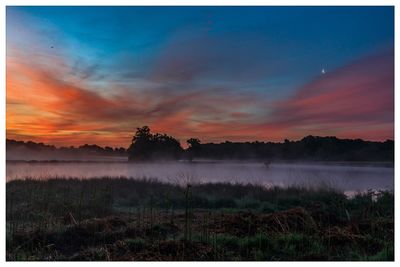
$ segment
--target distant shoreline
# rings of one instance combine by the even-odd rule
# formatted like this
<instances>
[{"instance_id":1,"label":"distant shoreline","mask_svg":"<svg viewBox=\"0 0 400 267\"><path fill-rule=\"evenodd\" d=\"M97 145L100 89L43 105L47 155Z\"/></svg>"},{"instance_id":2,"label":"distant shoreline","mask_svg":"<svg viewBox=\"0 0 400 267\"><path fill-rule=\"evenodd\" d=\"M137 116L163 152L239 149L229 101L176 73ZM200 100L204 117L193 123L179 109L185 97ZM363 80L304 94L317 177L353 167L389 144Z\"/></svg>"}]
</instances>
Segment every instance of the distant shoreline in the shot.
<instances>
[{"instance_id":1,"label":"distant shoreline","mask_svg":"<svg viewBox=\"0 0 400 267\"><path fill-rule=\"evenodd\" d=\"M122 163L133 164L222 164L227 163L236 164L234 163L241 164L263 163L266 161L260 160L214 160L202 159L190 161L185 160L173 161L129 161L126 157L126 160L122 159L108 160L92 160L94 159L84 160L75 159L73 160L6 160L6 163L16 164L21 163L37 164L50 163L58 164L81 163L83 164L88 163L90 164L95 163L120 164ZM285 160L278 160L276 161L271 161L268 163L277 165L288 164L292 164L307 165L311 164L316 165L340 165L363 166L390 167L394 167L394 162L390 161L305 161L291 160L293 161Z\"/></svg>"}]
</instances>

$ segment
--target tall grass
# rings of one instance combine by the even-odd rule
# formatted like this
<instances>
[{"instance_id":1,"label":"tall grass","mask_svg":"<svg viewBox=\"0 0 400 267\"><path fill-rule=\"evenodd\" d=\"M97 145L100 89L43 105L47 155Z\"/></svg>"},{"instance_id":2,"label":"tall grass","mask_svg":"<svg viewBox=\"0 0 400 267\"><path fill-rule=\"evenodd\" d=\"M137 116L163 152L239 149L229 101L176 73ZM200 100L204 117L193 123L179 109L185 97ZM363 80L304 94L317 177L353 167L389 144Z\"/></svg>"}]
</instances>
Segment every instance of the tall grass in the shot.
<instances>
[{"instance_id":1,"label":"tall grass","mask_svg":"<svg viewBox=\"0 0 400 267\"><path fill-rule=\"evenodd\" d=\"M343 193L328 187L309 188L293 187L281 188L277 187L267 188L252 184L230 184L226 183L204 184L189 183L178 185L159 182L155 180L133 180L122 178L113 179L106 177L87 180L63 179L11 181L6 184L7 202L7 260L71 260L75 259L98 260L287 260L393 260L394 237L394 195L390 192L378 192L370 191L348 199ZM71 215L76 221L67 218L67 214Z\"/></svg>"}]
</instances>

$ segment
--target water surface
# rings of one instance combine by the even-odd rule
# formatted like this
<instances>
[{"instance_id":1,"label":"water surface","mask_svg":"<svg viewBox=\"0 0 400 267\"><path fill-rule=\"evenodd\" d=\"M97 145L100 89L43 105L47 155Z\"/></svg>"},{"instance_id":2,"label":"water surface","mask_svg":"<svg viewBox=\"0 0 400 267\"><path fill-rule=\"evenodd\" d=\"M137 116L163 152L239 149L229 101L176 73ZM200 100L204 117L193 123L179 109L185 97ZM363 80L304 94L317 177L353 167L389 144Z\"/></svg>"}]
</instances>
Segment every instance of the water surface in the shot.
<instances>
[{"instance_id":1,"label":"water surface","mask_svg":"<svg viewBox=\"0 0 400 267\"><path fill-rule=\"evenodd\" d=\"M6 180L24 179L28 177L35 179L62 178L72 177L76 178L89 179L93 177L126 177L134 179L147 178L154 178L162 181L174 183L184 183L189 182L193 183L216 182L247 183L255 183L267 186L289 186L293 185L312 186L329 185L344 191L355 192L371 189L377 190L381 189L388 190L394 190L394 166L376 165L329 163L331 164L309 163L273 163L267 166L262 162L202 162L190 163L186 162L144 163L109 162L17 162L8 161L6 167Z\"/></svg>"}]
</instances>

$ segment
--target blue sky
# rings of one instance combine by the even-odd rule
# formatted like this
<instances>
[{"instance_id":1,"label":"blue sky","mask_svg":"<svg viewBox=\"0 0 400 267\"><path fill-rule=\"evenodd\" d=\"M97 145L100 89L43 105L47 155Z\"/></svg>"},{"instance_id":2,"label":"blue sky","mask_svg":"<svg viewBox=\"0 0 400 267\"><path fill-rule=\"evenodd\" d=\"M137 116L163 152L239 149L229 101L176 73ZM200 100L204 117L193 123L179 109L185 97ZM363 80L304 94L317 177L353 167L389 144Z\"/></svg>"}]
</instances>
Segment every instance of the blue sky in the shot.
<instances>
[{"instance_id":1,"label":"blue sky","mask_svg":"<svg viewBox=\"0 0 400 267\"><path fill-rule=\"evenodd\" d=\"M389 7L7 7L7 60L23 56L36 55L34 62L24 59L26 65L52 70L55 58L63 64L62 76L56 79L75 85L79 83L82 89L107 97L114 97L120 90L142 97L150 91L160 101L168 97L199 92L211 94L213 89L222 98L233 95L263 99L263 103L243 105L238 110L251 115L245 123L269 124L271 120L270 115L275 112L277 101L286 101L313 82L324 77L322 70L330 74L366 58L385 53L393 53L394 35L394 7ZM192 119L215 123L228 120L221 111L221 118L211 119L213 114L197 112L191 115ZM243 139L253 135L248 132L245 136L229 135L225 138ZM216 140L210 131L204 135L211 140ZM158 127L164 131L169 127ZM300 134L292 134L293 139ZM150 117L148 124L154 122ZM131 124L138 123L136 118Z\"/></svg>"}]
</instances>

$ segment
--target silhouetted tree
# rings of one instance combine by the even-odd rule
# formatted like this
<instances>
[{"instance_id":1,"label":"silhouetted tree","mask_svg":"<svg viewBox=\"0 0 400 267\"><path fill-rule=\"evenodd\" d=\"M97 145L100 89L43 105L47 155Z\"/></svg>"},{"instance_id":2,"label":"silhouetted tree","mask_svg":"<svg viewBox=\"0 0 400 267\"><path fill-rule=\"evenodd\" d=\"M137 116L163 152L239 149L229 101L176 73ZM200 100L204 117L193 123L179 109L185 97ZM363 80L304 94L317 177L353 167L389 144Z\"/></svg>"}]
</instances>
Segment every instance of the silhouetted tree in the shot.
<instances>
[{"instance_id":1,"label":"silhouetted tree","mask_svg":"<svg viewBox=\"0 0 400 267\"><path fill-rule=\"evenodd\" d=\"M147 160L151 158L151 156L153 148L152 139L153 137L148 126L144 126L140 128L137 128L137 130L135 134L132 139L132 143L128 149L129 159L130 160Z\"/></svg>"},{"instance_id":2,"label":"silhouetted tree","mask_svg":"<svg viewBox=\"0 0 400 267\"><path fill-rule=\"evenodd\" d=\"M189 146L188 147L186 151L187 151L188 158L190 161L193 160L194 157L199 156L199 154L201 147L200 140L196 138L191 138L186 141Z\"/></svg>"},{"instance_id":3,"label":"silhouetted tree","mask_svg":"<svg viewBox=\"0 0 400 267\"><path fill-rule=\"evenodd\" d=\"M189 149L193 149L194 148L199 147L201 142L200 141L198 138L191 138L187 140L188 146L189 144Z\"/></svg>"},{"instance_id":4,"label":"silhouetted tree","mask_svg":"<svg viewBox=\"0 0 400 267\"><path fill-rule=\"evenodd\" d=\"M179 141L172 137L165 134L151 134L149 126L144 126L138 129L132 139L132 143L128 149L129 156L129 160L153 160L168 159L166 160L175 159L179 159L183 151L182 147L180 145Z\"/></svg>"},{"instance_id":5,"label":"silhouetted tree","mask_svg":"<svg viewBox=\"0 0 400 267\"><path fill-rule=\"evenodd\" d=\"M140 128L137 128L137 130L135 134L132 139L132 143L136 142L137 141L150 141L152 137L151 133L150 132L150 128L148 126L144 126Z\"/></svg>"}]
</instances>

